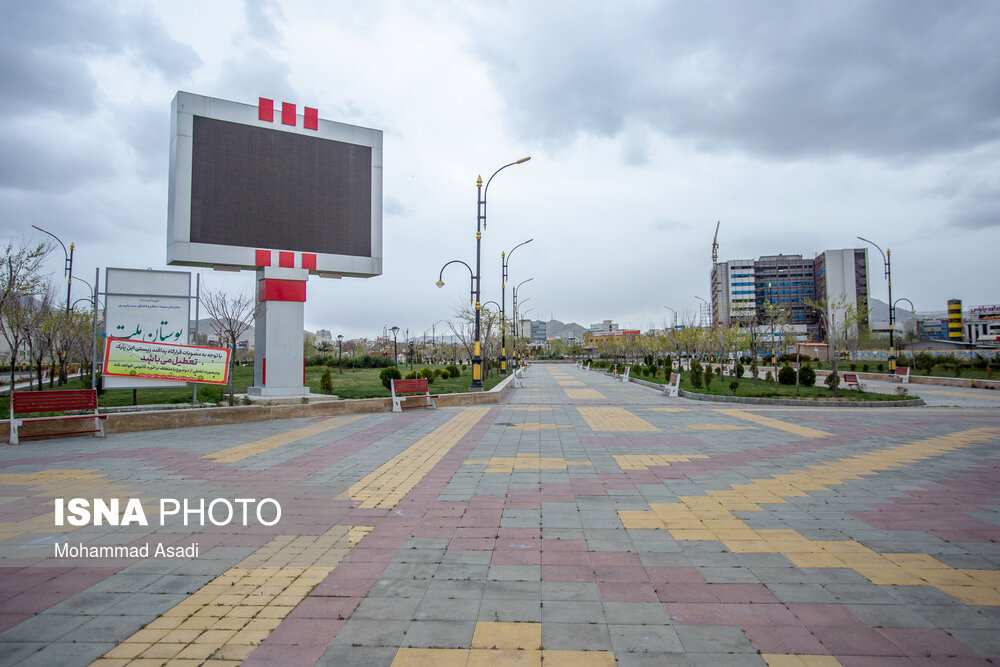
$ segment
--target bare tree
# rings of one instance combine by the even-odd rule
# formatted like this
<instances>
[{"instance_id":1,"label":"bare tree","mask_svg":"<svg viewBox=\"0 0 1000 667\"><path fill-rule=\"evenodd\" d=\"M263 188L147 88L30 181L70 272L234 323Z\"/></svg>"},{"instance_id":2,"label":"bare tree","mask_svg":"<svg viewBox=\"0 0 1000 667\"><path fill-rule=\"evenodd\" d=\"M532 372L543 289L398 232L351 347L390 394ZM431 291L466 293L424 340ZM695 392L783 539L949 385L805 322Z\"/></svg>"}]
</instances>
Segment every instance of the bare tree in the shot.
<instances>
[{"instance_id":1,"label":"bare tree","mask_svg":"<svg viewBox=\"0 0 1000 667\"><path fill-rule=\"evenodd\" d=\"M243 293L231 295L222 290L214 290L204 289L201 298L201 304L211 319L211 326L218 337L230 350L229 388L229 404L234 405L234 371L237 340L252 327L258 310L258 305L253 297Z\"/></svg>"},{"instance_id":2,"label":"bare tree","mask_svg":"<svg viewBox=\"0 0 1000 667\"><path fill-rule=\"evenodd\" d=\"M47 244L41 243L33 247L25 247L9 240L4 246L3 257L0 261L0 316L5 315L7 304L13 299L17 299L21 296L35 294L47 289L45 278L40 272L41 264L50 250Z\"/></svg>"},{"instance_id":3,"label":"bare tree","mask_svg":"<svg viewBox=\"0 0 1000 667\"><path fill-rule=\"evenodd\" d=\"M834 398L839 398L838 347L838 342L845 337L846 333L847 322L838 322L836 316L837 311L844 311L846 307L846 297L838 298L824 298L813 301L804 301L806 305L812 308L818 313L824 329L825 337L829 346L829 354L831 361L831 375L834 379L830 380Z\"/></svg>"},{"instance_id":4,"label":"bare tree","mask_svg":"<svg viewBox=\"0 0 1000 667\"><path fill-rule=\"evenodd\" d=\"M22 328L22 337L27 342L29 359L37 374L37 387L39 391L43 389L43 366L52 349L54 321L53 312L53 298L51 292L47 290L38 297L28 297L22 300L23 307L19 324Z\"/></svg>"}]
</instances>

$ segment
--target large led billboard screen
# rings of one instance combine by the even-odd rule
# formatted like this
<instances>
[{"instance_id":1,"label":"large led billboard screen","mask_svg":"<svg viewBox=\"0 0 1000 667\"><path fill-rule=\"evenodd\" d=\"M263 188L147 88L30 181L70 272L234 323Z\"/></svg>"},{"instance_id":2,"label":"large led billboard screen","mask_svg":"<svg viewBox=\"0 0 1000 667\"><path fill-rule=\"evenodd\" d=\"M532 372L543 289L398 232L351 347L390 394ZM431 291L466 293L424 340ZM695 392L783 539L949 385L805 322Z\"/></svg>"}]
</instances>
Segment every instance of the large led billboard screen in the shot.
<instances>
[{"instance_id":1,"label":"large led billboard screen","mask_svg":"<svg viewBox=\"0 0 1000 667\"><path fill-rule=\"evenodd\" d=\"M261 99L257 107L179 92L173 101L170 186L168 210L168 264L254 269L261 266L290 266L321 274L366 277L382 273L382 132L320 119L317 110L306 108L300 116L293 105L284 104L276 119L272 101Z\"/></svg>"}]
</instances>

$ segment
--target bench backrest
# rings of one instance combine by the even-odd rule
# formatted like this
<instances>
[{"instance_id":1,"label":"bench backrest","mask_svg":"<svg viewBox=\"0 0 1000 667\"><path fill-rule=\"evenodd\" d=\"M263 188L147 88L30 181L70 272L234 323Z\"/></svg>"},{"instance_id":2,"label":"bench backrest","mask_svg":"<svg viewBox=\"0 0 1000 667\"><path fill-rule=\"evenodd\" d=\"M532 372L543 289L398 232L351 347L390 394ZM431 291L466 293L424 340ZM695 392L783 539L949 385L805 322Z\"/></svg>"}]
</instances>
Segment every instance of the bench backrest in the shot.
<instances>
[{"instance_id":1,"label":"bench backrest","mask_svg":"<svg viewBox=\"0 0 1000 667\"><path fill-rule=\"evenodd\" d=\"M415 393L429 393L429 384L427 378L418 378L416 379L393 379L392 384L394 393L398 394Z\"/></svg>"},{"instance_id":2,"label":"bench backrest","mask_svg":"<svg viewBox=\"0 0 1000 667\"><path fill-rule=\"evenodd\" d=\"M25 391L15 391L11 393L11 411L16 414L20 413L53 412L72 410L92 410L97 408L97 393L95 389L80 389L78 390Z\"/></svg>"},{"instance_id":3,"label":"bench backrest","mask_svg":"<svg viewBox=\"0 0 1000 667\"><path fill-rule=\"evenodd\" d=\"M675 373L670 373L669 384L674 385L678 383L679 378L679 374Z\"/></svg>"},{"instance_id":4,"label":"bench backrest","mask_svg":"<svg viewBox=\"0 0 1000 667\"><path fill-rule=\"evenodd\" d=\"M896 366L895 370L895 374L898 375L908 375L909 373L909 367Z\"/></svg>"},{"instance_id":5,"label":"bench backrest","mask_svg":"<svg viewBox=\"0 0 1000 667\"><path fill-rule=\"evenodd\" d=\"M858 378L857 374L853 373L844 373L842 377L846 383L858 383Z\"/></svg>"}]
</instances>

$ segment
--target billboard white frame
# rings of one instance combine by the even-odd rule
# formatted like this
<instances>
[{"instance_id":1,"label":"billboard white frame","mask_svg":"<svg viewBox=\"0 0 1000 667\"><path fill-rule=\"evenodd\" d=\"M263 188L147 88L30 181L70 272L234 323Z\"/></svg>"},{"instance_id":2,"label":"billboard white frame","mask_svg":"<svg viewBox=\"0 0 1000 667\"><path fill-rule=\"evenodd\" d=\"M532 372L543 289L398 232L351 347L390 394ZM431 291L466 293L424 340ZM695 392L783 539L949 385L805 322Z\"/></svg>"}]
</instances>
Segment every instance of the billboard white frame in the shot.
<instances>
[{"instance_id":1,"label":"billboard white frame","mask_svg":"<svg viewBox=\"0 0 1000 667\"><path fill-rule=\"evenodd\" d=\"M371 256L367 257L309 252L316 257L315 268L301 266L302 251L276 247L259 249L281 252L294 252L297 262L294 268L308 268L311 274L329 277L372 277L382 273L382 186L383 156L381 131L318 118L318 129L306 129L302 114L298 115L296 125L259 120L259 107L179 91L172 102L167 234L167 263L171 265L234 268L254 271L258 266L255 247L191 242L191 213L193 142L194 117L201 117L361 146L371 148Z\"/></svg>"},{"instance_id":2,"label":"billboard white frame","mask_svg":"<svg viewBox=\"0 0 1000 667\"><path fill-rule=\"evenodd\" d=\"M102 359L106 354L106 348L111 338L133 339L139 342L151 342L188 344L190 321L191 272L130 269L107 267L105 277L105 299L104 322L106 339ZM108 389L121 388L172 387L185 386L186 381L102 375L103 386Z\"/></svg>"}]
</instances>

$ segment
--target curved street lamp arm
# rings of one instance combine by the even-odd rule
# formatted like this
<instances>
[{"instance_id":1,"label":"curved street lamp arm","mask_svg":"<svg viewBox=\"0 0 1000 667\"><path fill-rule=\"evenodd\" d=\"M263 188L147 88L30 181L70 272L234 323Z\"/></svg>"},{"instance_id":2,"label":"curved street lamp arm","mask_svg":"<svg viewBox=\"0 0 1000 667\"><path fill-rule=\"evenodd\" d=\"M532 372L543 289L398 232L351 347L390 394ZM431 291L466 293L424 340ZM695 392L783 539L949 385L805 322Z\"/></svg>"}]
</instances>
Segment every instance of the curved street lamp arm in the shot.
<instances>
[{"instance_id":1,"label":"curved street lamp arm","mask_svg":"<svg viewBox=\"0 0 1000 667\"><path fill-rule=\"evenodd\" d=\"M444 265L441 269L439 273L439 277L438 286L443 286L443 272L446 267L451 264L455 263L459 263L465 266L470 271L470 275L474 277L474 273L470 266L465 262L461 260L451 260Z\"/></svg>"},{"instance_id":2,"label":"curved street lamp arm","mask_svg":"<svg viewBox=\"0 0 1000 667\"><path fill-rule=\"evenodd\" d=\"M487 181L484 189L483 196L484 204L488 190L489 185L493 178L501 171L511 166L518 165L528 161L532 158L528 156L502 166L495 171L490 177Z\"/></svg>"},{"instance_id":3,"label":"curved street lamp arm","mask_svg":"<svg viewBox=\"0 0 1000 667\"><path fill-rule=\"evenodd\" d=\"M858 239L870 244L876 248L880 253L883 258L884 266L886 272L886 276L888 280L888 259L885 252L876 244L870 240L863 237L857 236Z\"/></svg>"}]
</instances>

